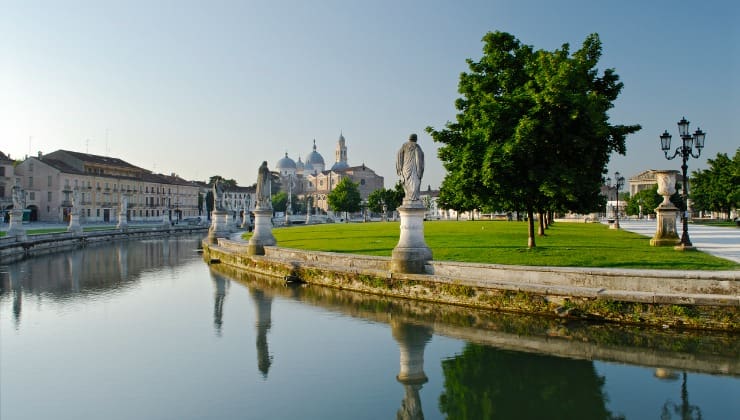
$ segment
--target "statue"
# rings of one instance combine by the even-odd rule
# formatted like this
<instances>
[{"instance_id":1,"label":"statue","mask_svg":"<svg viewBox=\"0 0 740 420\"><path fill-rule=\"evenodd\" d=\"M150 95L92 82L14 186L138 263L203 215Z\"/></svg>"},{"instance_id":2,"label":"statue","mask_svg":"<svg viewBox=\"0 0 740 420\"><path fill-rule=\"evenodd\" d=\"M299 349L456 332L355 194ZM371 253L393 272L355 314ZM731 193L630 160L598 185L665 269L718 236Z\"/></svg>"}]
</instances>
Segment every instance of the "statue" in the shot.
<instances>
[{"instance_id":1,"label":"statue","mask_svg":"<svg viewBox=\"0 0 740 420\"><path fill-rule=\"evenodd\" d=\"M408 141L401 148L397 153L396 170L402 181L405 193L404 202L414 202L420 200L420 191L421 181L424 170L424 155L422 149L417 143L417 134L411 134Z\"/></svg>"},{"instance_id":2,"label":"statue","mask_svg":"<svg viewBox=\"0 0 740 420\"><path fill-rule=\"evenodd\" d=\"M19 185L15 185L12 189L13 209L21 209L21 210L25 208L25 192Z\"/></svg>"},{"instance_id":3,"label":"statue","mask_svg":"<svg viewBox=\"0 0 740 420\"><path fill-rule=\"evenodd\" d=\"M223 204L223 186L221 185L221 181L222 180L218 179L214 182L213 187L214 210L219 211L224 211Z\"/></svg>"},{"instance_id":4,"label":"statue","mask_svg":"<svg viewBox=\"0 0 740 420\"><path fill-rule=\"evenodd\" d=\"M81 203L80 200L80 195L79 191L76 187L72 194L72 206L71 213L75 215L79 215L79 207Z\"/></svg>"},{"instance_id":5,"label":"statue","mask_svg":"<svg viewBox=\"0 0 740 420\"><path fill-rule=\"evenodd\" d=\"M265 160L258 170L256 193L257 197L256 208L269 209L272 209L271 198L271 187L272 175L267 166L267 162Z\"/></svg>"}]
</instances>

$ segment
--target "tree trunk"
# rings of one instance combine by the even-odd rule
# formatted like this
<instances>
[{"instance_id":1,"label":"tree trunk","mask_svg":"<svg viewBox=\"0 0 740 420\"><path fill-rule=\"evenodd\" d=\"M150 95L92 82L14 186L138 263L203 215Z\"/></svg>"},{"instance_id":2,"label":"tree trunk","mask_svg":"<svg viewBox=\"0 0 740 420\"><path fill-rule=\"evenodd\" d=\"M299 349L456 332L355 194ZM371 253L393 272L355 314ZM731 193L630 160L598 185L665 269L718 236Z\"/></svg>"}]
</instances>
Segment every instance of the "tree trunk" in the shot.
<instances>
[{"instance_id":1,"label":"tree trunk","mask_svg":"<svg viewBox=\"0 0 740 420\"><path fill-rule=\"evenodd\" d=\"M538 230L538 236L545 236L546 221L544 212L540 211L538 211L538 217L539 221Z\"/></svg>"},{"instance_id":2,"label":"tree trunk","mask_svg":"<svg viewBox=\"0 0 740 420\"><path fill-rule=\"evenodd\" d=\"M535 240L534 217L534 213L532 209L528 207L527 211L528 223L528 248L535 248L536 246Z\"/></svg>"}]
</instances>

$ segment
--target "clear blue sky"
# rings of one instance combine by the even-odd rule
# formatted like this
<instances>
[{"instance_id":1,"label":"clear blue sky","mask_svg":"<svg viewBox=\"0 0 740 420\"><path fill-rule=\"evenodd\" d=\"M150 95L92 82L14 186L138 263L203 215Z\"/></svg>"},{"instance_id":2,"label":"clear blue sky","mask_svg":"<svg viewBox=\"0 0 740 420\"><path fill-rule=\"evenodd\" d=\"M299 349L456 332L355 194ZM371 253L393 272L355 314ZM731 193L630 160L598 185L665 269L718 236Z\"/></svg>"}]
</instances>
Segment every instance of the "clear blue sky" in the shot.
<instances>
[{"instance_id":1,"label":"clear blue sky","mask_svg":"<svg viewBox=\"0 0 740 420\"><path fill-rule=\"evenodd\" d=\"M425 126L439 128L454 117L459 73L466 70L465 58L480 59L482 37L487 31L504 30L536 48L555 49L568 42L575 51L589 33L598 32L604 45L600 69L614 67L626 86L610 115L612 123L641 124L644 128L627 140L627 156L613 156L609 169L631 176L645 169L679 169L680 161L665 161L657 138L666 128L677 140L676 122L683 116L708 133L703 157L689 162L692 171L720 152L732 155L740 143L740 5L733 1L678 2L674 1L384 1L71 1L0 1L0 149L15 158L62 149L115 156L145 168L201 181L216 173L245 185L254 183L259 164L266 159L271 169L286 151L292 159L305 158L314 140L329 166L334 161L334 147L341 131L346 138L350 165L366 164L385 177L387 188L396 182L394 155L409 133L416 132L428 159L423 183L438 187L445 174Z\"/></svg>"}]
</instances>

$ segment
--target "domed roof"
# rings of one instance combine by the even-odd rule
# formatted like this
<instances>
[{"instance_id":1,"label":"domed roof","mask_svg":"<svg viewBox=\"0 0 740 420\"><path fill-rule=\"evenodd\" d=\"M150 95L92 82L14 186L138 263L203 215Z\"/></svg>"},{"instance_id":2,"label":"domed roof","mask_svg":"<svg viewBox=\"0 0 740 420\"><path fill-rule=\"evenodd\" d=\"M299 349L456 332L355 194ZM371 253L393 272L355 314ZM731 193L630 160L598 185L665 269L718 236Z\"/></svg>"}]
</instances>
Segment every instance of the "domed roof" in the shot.
<instances>
[{"instance_id":1,"label":"domed roof","mask_svg":"<svg viewBox=\"0 0 740 420\"><path fill-rule=\"evenodd\" d=\"M296 163L296 169L301 171L305 169L305 166L300 157L299 155L298 161Z\"/></svg>"},{"instance_id":2,"label":"domed roof","mask_svg":"<svg viewBox=\"0 0 740 420\"><path fill-rule=\"evenodd\" d=\"M306 158L306 165L309 164L314 165L318 164L323 166L325 163L323 157L316 151L316 147L315 140L314 138L313 150L314 151L310 152Z\"/></svg>"},{"instance_id":3,"label":"domed roof","mask_svg":"<svg viewBox=\"0 0 740 420\"><path fill-rule=\"evenodd\" d=\"M288 153L286 152L284 157L277 161L276 167L278 170L285 169L296 169L296 164L292 159L288 157Z\"/></svg>"},{"instance_id":4,"label":"domed roof","mask_svg":"<svg viewBox=\"0 0 740 420\"><path fill-rule=\"evenodd\" d=\"M346 162L338 161L339 162L335 162L331 168L332 172L333 171L341 170L349 168L349 166Z\"/></svg>"}]
</instances>

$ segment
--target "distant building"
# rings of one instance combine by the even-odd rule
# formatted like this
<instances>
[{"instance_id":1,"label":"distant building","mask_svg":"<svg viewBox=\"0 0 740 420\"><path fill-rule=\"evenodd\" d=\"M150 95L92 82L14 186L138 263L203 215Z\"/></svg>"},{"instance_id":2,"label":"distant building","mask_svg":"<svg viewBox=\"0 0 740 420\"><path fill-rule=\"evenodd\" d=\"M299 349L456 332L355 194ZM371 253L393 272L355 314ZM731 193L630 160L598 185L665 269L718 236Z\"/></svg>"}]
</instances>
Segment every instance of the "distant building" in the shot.
<instances>
[{"instance_id":1,"label":"distant building","mask_svg":"<svg viewBox=\"0 0 740 420\"><path fill-rule=\"evenodd\" d=\"M317 150L316 142L314 141L312 150L302 162L299 156L297 163L286 154L276 162L276 170L279 174L282 187L285 192L290 191L302 200L310 198L312 208L318 208L326 212L330 210L327 199L329 194L343 178L348 178L354 183L358 185L360 194L364 201L373 191L384 188L384 178L365 165L350 166L348 162L348 152L344 136L340 134L335 151L335 161L327 171L324 159Z\"/></svg>"},{"instance_id":2,"label":"distant building","mask_svg":"<svg viewBox=\"0 0 740 420\"><path fill-rule=\"evenodd\" d=\"M4 220L8 209L11 209L13 204L12 195L12 188L16 183L20 183L20 179L15 176L13 161L11 158L0 151L0 222Z\"/></svg>"},{"instance_id":3,"label":"distant building","mask_svg":"<svg viewBox=\"0 0 740 420\"><path fill-rule=\"evenodd\" d=\"M117 222L120 204L124 195L128 197L126 216L129 221L161 221L165 215L173 221L198 216L198 185L181 178L173 173L169 175L156 174L117 158L63 150L59 150L43 156L39 151L38 157L28 157L14 169L26 193L26 208L31 210L31 221L64 222L69 220L75 191L79 193L80 218L83 223L98 222Z\"/></svg>"}]
</instances>

